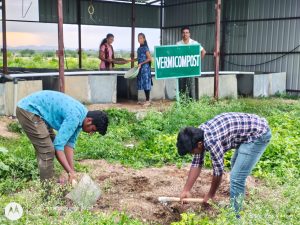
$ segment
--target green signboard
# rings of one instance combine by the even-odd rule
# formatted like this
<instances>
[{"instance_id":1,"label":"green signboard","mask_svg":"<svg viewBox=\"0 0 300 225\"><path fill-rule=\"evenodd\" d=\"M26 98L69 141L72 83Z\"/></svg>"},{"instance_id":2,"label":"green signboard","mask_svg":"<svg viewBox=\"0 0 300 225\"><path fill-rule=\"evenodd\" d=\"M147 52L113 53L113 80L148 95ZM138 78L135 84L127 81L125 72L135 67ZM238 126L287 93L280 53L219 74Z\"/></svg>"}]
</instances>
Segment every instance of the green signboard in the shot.
<instances>
[{"instance_id":1,"label":"green signboard","mask_svg":"<svg viewBox=\"0 0 300 225\"><path fill-rule=\"evenodd\" d=\"M155 73L156 79L176 78L193 77L201 75L201 62L200 45L198 44L196 45L181 45L159 46L155 46Z\"/></svg>"}]
</instances>

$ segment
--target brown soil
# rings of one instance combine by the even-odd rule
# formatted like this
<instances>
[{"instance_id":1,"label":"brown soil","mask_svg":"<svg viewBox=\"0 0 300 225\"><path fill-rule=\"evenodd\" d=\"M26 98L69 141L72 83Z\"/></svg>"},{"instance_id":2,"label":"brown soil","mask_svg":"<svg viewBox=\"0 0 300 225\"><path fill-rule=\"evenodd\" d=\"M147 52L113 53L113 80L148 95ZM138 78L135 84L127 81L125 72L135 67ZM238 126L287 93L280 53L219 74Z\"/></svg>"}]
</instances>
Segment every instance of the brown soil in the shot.
<instances>
[{"instance_id":1,"label":"brown soil","mask_svg":"<svg viewBox=\"0 0 300 225\"><path fill-rule=\"evenodd\" d=\"M118 164L110 164L104 160L85 160L80 163L86 165L90 168L89 175L99 184L102 190L102 194L92 211L99 211L108 213L114 211L124 211L134 218L138 218L146 223L153 224L169 224L180 219L180 214L184 212L199 212L203 211L212 216L218 213L210 207L204 207L198 203L191 203L182 205L179 203L170 203L164 205L158 201L158 196L163 196L178 197L185 183L188 173L189 167L185 167L180 169L175 166L167 166L160 168L146 168L139 170L128 168ZM200 177L195 184L192 191L193 197L202 198L209 189L211 178L211 170L204 170L201 173ZM226 173L217 194L215 202L221 202L228 203L229 195L229 175ZM248 186L252 187L257 185L257 181L252 178L248 182Z\"/></svg>"},{"instance_id":2,"label":"brown soil","mask_svg":"<svg viewBox=\"0 0 300 225\"><path fill-rule=\"evenodd\" d=\"M9 131L7 127L7 126L14 120L8 117L0 117L0 136L6 138L17 138L18 136L17 134Z\"/></svg>"}]
</instances>

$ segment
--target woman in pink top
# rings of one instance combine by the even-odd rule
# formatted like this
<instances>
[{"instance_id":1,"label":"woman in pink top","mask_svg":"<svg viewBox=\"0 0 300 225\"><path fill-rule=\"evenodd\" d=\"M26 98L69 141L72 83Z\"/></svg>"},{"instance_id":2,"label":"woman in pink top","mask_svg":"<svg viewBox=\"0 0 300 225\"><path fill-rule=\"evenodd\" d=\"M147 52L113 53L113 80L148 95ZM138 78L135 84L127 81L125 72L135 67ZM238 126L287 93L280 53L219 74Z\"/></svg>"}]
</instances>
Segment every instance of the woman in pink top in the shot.
<instances>
[{"instance_id":1,"label":"woman in pink top","mask_svg":"<svg viewBox=\"0 0 300 225\"><path fill-rule=\"evenodd\" d=\"M113 59L114 61L114 52L112 44L114 40L114 35L109 33L110 34L107 34L106 38L103 39L99 47L99 58L101 61L99 68L101 70L108 70L113 68L114 66Z\"/></svg>"}]
</instances>

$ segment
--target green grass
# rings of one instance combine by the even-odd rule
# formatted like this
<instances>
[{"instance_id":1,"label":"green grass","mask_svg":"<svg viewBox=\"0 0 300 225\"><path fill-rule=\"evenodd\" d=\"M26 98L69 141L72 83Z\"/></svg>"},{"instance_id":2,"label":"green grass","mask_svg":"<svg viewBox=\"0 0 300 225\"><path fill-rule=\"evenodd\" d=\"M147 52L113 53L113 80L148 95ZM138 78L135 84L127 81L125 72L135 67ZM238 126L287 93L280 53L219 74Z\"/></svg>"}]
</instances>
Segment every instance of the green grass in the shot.
<instances>
[{"instance_id":1,"label":"green grass","mask_svg":"<svg viewBox=\"0 0 300 225\"><path fill-rule=\"evenodd\" d=\"M204 98L197 102L184 100L179 104L175 104L168 110L164 112L150 111L144 119L140 119L133 113L123 110L112 109L106 110L110 118L110 126L106 136L95 135L91 136L82 133L79 138L76 149L75 159L105 159L111 162L119 162L124 165L137 168L148 167L158 167L169 164L175 164L179 166L186 163L190 163L191 157L179 157L176 152L176 137L180 128L186 126L196 126L222 112L243 112L254 113L267 118L271 128L273 137L266 151L253 171L253 175L262 179L266 184L262 187L253 191L245 203L245 209L240 224L297 224L300 220L299 216L300 204L299 194L300 162L300 106L299 101L286 101L281 98L223 100L216 102L208 98ZM35 194L42 191L37 181L37 166L33 148L27 138L22 133L20 138L15 140L0 138L0 147L0 192L1 196L0 205L15 199L26 197L26 188L30 187ZM40 220L59 221L63 224L70 224L75 220L80 224L137 224L141 223L119 212L111 215L106 215L85 211L63 212L63 217L52 208L64 205L64 201L60 198L59 193L52 195L53 201L46 203L47 210L39 207L38 215L27 218L30 224L38 224ZM232 224L237 223L233 214L219 205L215 205L219 212L217 217L211 218L199 211L197 215L187 214L183 215L182 221L176 224ZM33 204L38 206L43 197L37 194L28 204L29 212L34 212ZM232 151L225 155L225 164L228 171ZM9 129L19 132L18 124L12 124ZM82 171L90 170L77 163L76 168ZM205 167L211 167L209 157L207 153ZM127 144L134 144L133 148L126 147ZM124 222L120 223L120 218L124 218ZM18 192L15 196L10 194Z\"/></svg>"},{"instance_id":2,"label":"green grass","mask_svg":"<svg viewBox=\"0 0 300 225\"><path fill-rule=\"evenodd\" d=\"M241 213L241 219L237 220L233 212L220 203L216 203L212 206L218 211L217 217L209 217L202 211L200 211L195 214L184 213L180 222L175 222L171 225L216 225L214 224L226 225L239 224L246 225L269 224L284 225L288 224L293 225L299 224L300 216L299 212L300 210L300 194L299 196L300 184L299 179L289 175L289 180L282 185L278 185L278 181L277 178L271 177L267 180L265 186L257 188L251 190L250 194L246 199L244 203L244 209Z\"/></svg>"},{"instance_id":3,"label":"green grass","mask_svg":"<svg viewBox=\"0 0 300 225\"><path fill-rule=\"evenodd\" d=\"M100 225L125 224L140 225L143 223L135 219L131 218L123 212L114 212L110 214L107 214L99 212L92 212L88 210L81 210L77 208L68 209L64 195L70 191L70 187L65 187L52 183L48 184L47 187L36 181L32 181L30 184L30 189L21 191L13 196L1 196L0 201L0 208L2 213L4 211L3 207L12 201L20 203L22 206L24 214L20 219L13 223L7 220L1 212L0 216L0 224L34 224L39 225L41 224L46 225L55 224L78 225L76 224Z\"/></svg>"},{"instance_id":4,"label":"green grass","mask_svg":"<svg viewBox=\"0 0 300 225\"><path fill-rule=\"evenodd\" d=\"M196 126L222 112L243 112L254 113L266 117L269 122L273 135L271 142L255 169L254 174L260 177L266 177L272 174L283 178L286 172L292 173L298 178L300 174L299 148L300 150L300 120L296 119L300 117L300 106L298 102L294 104L286 104L280 99L254 99L224 100L217 102L204 98L197 102L184 102L179 106L175 104L171 109L163 113L152 111L142 120L136 119L134 114L123 110L112 109L107 111L111 119L111 122L107 136L102 137L98 136L81 135L77 146L77 159L83 159L90 158L97 159L102 158L112 161L118 161L125 165L136 167L161 166L167 164L181 164L187 162L189 163L191 158L188 156L183 158L178 156L176 152L176 140L177 134L180 128L186 126ZM225 160L225 164L229 169L232 151L226 154ZM130 143L134 143L134 148L129 150L125 145ZM207 155L206 166L210 167L209 153Z\"/></svg>"},{"instance_id":5,"label":"green grass","mask_svg":"<svg viewBox=\"0 0 300 225\"><path fill-rule=\"evenodd\" d=\"M58 69L58 57L54 55L50 57L42 54L35 54L31 56L20 56L10 55L8 58L8 67L15 67L31 69ZM95 55L89 56L84 54L82 58L82 69L89 70L99 70L100 59ZM67 56L69 57L65 57L64 66L66 70L70 70L79 69L79 61L78 57ZM115 64L115 69L126 69L131 68L131 62L126 64ZM2 59L0 56L0 67L2 67ZM152 63L152 68L154 68L154 63ZM136 67L138 62L135 62Z\"/></svg>"},{"instance_id":6,"label":"green grass","mask_svg":"<svg viewBox=\"0 0 300 225\"><path fill-rule=\"evenodd\" d=\"M44 57L37 55L33 57L15 57L10 59L9 57L8 62L8 67L13 67L30 68L28 69L37 68L58 69L58 58L53 56L54 57ZM98 70L100 61L98 58L94 57L84 57L82 60L82 68L88 70ZM65 60L65 69L78 69L79 67L78 58L74 57L67 57ZM130 68L130 63L123 65L116 65L116 68ZM0 62L0 66L2 66L1 64Z\"/></svg>"}]
</instances>

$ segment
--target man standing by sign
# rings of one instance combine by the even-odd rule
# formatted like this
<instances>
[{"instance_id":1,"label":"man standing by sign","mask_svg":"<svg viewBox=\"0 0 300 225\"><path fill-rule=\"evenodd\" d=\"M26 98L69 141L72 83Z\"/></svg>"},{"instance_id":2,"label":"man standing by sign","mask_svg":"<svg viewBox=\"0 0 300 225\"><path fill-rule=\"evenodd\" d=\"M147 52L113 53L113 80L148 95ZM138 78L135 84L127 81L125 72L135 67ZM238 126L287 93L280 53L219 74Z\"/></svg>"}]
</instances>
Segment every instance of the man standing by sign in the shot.
<instances>
[{"instance_id":1,"label":"man standing by sign","mask_svg":"<svg viewBox=\"0 0 300 225\"><path fill-rule=\"evenodd\" d=\"M179 45L186 45L195 44L199 44L198 42L190 38L190 31L189 27L184 27L181 29L182 39L182 40L177 42L176 44ZM180 89L186 89L186 92L190 92L191 97L195 98L195 79L193 78L188 78L184 79L183 85L185 87ZM201 44L200 45L200 50L201 58L203 59L206 53L205 49L203 48Z\"/></svg>"},{"instance_id":2,"label":"man standing by sign","mask_svg":"<svg viewBox=\"0 0 300 225\"><path fill-rule=\"evenodd\" d=\"M177 42L176 44L178 45L191 44L199 44L198 42L190 38L190 31L189 27L184 27L181 29L182 39L182 40ZM201 47L201 50L200 48L201 54L201 58L203 59L206 53L205 49L203 48L201 44L200 43Z\"/></svg>"}]
</instances>

